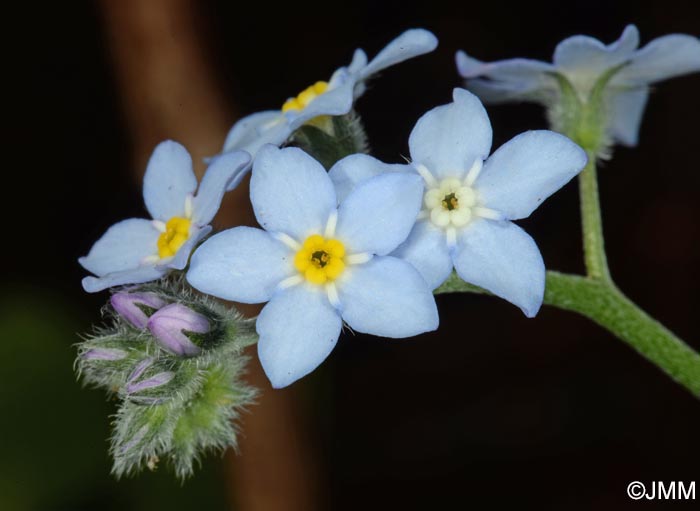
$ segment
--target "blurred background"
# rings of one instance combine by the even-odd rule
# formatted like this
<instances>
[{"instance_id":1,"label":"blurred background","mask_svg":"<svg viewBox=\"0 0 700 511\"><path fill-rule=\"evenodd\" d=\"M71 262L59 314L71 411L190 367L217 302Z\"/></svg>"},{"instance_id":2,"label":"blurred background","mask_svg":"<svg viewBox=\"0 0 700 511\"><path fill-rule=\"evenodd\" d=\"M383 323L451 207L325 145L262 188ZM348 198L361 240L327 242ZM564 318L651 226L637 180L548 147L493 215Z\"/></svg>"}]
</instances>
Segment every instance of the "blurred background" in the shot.
<instances>
[{"instance_id":1,"label":"blurred background","mask_svg":"<svg viewBox=\"0 0 700 511\"><path fill-rule=\"evenodd\" d=\"M358 1L346 3L267 5L215 0L106 0L13 4L6 13L5 107L6 210L3 275L0 290L0 332L4 352L0 362L0 507L1 511L193 509L248 511L483 508L511 506L523 509L610 510L691 508L697 504L631 502L624 491L630 481L700 481L700 402L622 343L583 318L546 307L531 321L506 302L482 296L440 296L441 326L437 333L396 342L348 335L318 371L284 391L272 391L255 362L249 377L264 391L260 402L242 421L241 453L207 457L195 477L181 484L165 468L118 482L111 477L107 442L114 405L99 391L81 388L73 372L74 344L97 320L106 294L86 295L79 285L84 272L76 262L112 222L144 214L140 183L148 156L157 142L170 137L184 143L198 160L219 150L230 124L245 114L281 106L285 99L349 62L356 46L365 49L370 57L406 28L421 26L433 31L441 41L437 52L386 70L358 103L376 157L395 162L407 153L407 136L418 117L433 106L449 102L452 87L460 85L452 57L458 48L486 61L519 56L549 60L557 41L580 32L612 43L628 22L638 24L644 42L671 32L699 34L700 6L697 2L554 2L506 7L500 2L423 3ZM599 173L610 267L621 290L694 347L700 349L697 295L700 287L700 168L697 160L700 74L658 85L647 108L638 149L618 148ZM577 190L573 182L521 223L538 242L549 269L582 272ZM533 104L489 107L496 147L523 130L546 127L542 110ZM254 223L246 204L247 183L228 196L217 227Z\"/></svg>"}]
</instances>

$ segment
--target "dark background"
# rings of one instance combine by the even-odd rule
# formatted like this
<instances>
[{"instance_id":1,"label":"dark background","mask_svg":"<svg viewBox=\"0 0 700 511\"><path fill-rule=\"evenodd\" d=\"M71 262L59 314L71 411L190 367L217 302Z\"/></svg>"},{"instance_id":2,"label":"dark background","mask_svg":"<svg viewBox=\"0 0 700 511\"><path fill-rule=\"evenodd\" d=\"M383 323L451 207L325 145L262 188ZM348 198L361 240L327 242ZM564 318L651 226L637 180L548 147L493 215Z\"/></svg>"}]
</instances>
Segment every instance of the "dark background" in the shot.
<instances>
[{"instance_id":1,"label":"dark background","mask_svg":"<svg viewBox=\"0 0 700 511\"><path fill-rule=\"evenodd\" d=\"M525 509L672 509L672 504L629 501L625 491L629 481L700 481L700 402L617 339L581 317L546 307L531 321L506 302L479 296L440 296L441 328L436 333L394 343L363 336L345 337L321 369L302 382L307 426L325 479L323 501L329 510L517 507ZM140 187L131 164L131 146L97 2L29 4L6 15L5 83L11 89L4 97L6 115L4 252L7 258L0 290L0 329L3 346L0 369L0 509L226 509L225 480L219 458L209 456L196 476L182 486L165 470L117 483L110 477L106 440L113 406L98 391L81 389L72 372L73 344L98 318L104 294L86 295L78 285L84 273L76 261L115 220L144 215ZM230 1L200 2L220 76L241 115L280 106L284 99L349 62L354 48L363 47L370 57L406 28L422 25L441 39L437 52L385 71L358 104L376 156L390 162L407 153L407 137L417 117L432 107L449 101L452 88L460 84L452 59L458 48L486 61L519 56L549 60L558 40L582 32L612 43L628 22L638 24L643 44L668 32L699 33L700 10L694 2L624 3L594 0L583 3L561 2L511 7L499 2L426 3L374 2L242 6ZM638 149L618 148L599 173L610 267L621 290L698 350L697 293L700 288L700 165L698 161L700 75L658 84L646 111ZM538 242L549 269L582 272L576 184L571 183L522 224ZM525 129L546 127L542 110L533 104L488 107L494 129L494 148Z\"/></svg>"}]
</instances>

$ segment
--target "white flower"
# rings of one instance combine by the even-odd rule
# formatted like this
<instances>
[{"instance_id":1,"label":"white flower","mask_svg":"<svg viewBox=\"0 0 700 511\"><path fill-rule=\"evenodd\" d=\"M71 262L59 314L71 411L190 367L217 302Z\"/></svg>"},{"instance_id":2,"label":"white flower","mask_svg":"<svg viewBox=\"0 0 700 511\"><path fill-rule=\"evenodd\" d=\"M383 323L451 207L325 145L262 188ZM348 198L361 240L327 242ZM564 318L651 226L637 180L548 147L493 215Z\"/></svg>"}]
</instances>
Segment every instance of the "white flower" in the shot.
<instances>
[{"instance_id":1,"label":"white flower","mask_svg":"<svg viewBox=\"0 0 700 511\"><path fill-rule=\"evenodd\" d=\"M633 146L637 144L640 123L649 93L649 85L669 78L700 71L700 40L695 36L676 34L658 37L639 50L639 34L635 25L628 25L619 40L609 45L587 36L579 35L565 39L556 47L552 64L534 60L519 58L486 63L477 60L460 51L456 56L458 71L466 80L466 86L486 103L498 103L522 100L539 102L550 108L558 103L561 92L559 78L567 80L585 104L597 83L605 87L603 99L606 107L605 128L607 136L622 145Z\"/></svg>"},{"instance_id":2,"label":"white flower","mask_svg":"<svg viewBox=\"0 0 700 511\"><path fill-rule=\"evenodd\" d=\"M545 269L539 250L530 236L509 220L524 219L549 196L564 185L584 167L587 161L586 153L568 138L550 131L532 131L521 134L505 144L487 159L491 148L492 132L487 114L477 98L466 90L454 89L453 103L435 108L419 118L409 138L409 145L412 162L408 165L387 165L367 155L352 155L338 162L329 172L341 199L367 179L381 174L416 173L423 177L426 188L423 199L423 209L409 237L393 254L415 265L433 290L445 281L454 267L461 278L519 306L528 317L534 316L541 306L544 291Z\"/></svg>"}]
</instances>

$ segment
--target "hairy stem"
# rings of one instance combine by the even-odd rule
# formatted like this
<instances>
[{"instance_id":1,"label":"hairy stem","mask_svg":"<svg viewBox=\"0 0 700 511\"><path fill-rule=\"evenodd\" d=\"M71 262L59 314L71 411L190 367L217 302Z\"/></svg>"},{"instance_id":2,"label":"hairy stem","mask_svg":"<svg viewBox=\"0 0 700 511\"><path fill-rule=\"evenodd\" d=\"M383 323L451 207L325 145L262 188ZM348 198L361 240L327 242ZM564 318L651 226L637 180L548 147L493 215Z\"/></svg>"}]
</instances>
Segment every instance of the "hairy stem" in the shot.
<instances>
[{"instance_id":1,"label":"hairy stem","mask_svg":"<svg viewBox=\"0 0 700 511\"><path fill-rule=\"evenodd\" d=\"M619 291L612 283L585 277L548 271L546 278L546 286L544 303L566 310L576 312L592 320L618 337L660 368L676 381L692 392L696 397L700 397L700 355L660 323L648 315ZM444 284L435 291L436 294L460 292L487 293L482 289L464 282L454 272Z\"/></svg>"},{"instance_id":2,"label":"hairy stem","mask_svg":"<svg viewBox=\"0 0 700 511\"><path fill-rule=\"evenodd\" d=\"M611 277L609 272L605 250L598 189L595 153L588 151L589 162L579 175L579 189L583 239L585 266L589 277L611 283Z\"/></svg>"}]
</instances>

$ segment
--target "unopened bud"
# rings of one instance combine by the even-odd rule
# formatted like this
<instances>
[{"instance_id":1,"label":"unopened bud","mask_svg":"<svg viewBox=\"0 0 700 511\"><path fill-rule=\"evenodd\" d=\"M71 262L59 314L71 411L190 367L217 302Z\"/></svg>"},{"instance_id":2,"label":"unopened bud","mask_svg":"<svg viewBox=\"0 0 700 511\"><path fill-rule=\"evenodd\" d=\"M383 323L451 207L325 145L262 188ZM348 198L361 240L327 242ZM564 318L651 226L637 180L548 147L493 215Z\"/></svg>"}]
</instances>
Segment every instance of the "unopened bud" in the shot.
<instances>
[{"instance_id":1,"label":"unopened bud","mask_svg":"<svg viewBox=\"0 0 700 511\"><path fill-rule=\"evenodd\" d=\"M173 354L183 356L194 356L200 353L200 348L192 342L185 332L204 334L210 331L210 324L206 317L181 304L175 303L163 307L151 316L147 324L148 328L155 337L160 346Z\"/></svg>"},{"instance_id":2,"label":"unopened bud","mask_svg":"<svg viewBox=\"0 0 700 511\"><path fill-rule=\"evenodd\" d=\"M146 292L119 292L111 296L110 301L111 305L120 316L137 328L142 329L146 327L148 323L149 316L144 309L158 310L165 306L167 302L154 293Z\"/></svg>"},{"instance_id":3,"label":"unopened bud","mask_svg":"<svg viewBox=\"0 0 700 511\"><path fill-rule=\"evenodd\" d=\"M115 361L124 359L128 354L124 351L119 349L99 348L93 348L83 353L81 357L86 360L92 360Z\"/></svg>"}]
</instances>

